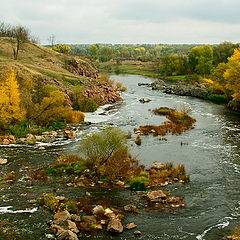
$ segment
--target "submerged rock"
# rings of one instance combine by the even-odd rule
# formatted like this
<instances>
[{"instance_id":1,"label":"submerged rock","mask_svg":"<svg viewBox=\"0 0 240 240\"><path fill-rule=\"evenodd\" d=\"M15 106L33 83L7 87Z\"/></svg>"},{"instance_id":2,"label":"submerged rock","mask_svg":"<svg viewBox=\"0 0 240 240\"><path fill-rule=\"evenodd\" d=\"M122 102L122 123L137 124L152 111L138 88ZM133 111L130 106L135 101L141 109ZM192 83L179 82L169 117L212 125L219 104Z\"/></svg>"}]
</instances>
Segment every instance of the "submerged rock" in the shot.
<instances>
[{"instance_id":1,"label":"submerged rock","mask_svg":"<svg viewBox=\"0 0 240 240\"><path fill-rule=\"evenodd\" d=\"M114 218L108 223L107 230L108 232L117 233L122 233L123 231L123 226L121 222L119 222L121 221L115 218Z\"/></svg>"}]
</instances>

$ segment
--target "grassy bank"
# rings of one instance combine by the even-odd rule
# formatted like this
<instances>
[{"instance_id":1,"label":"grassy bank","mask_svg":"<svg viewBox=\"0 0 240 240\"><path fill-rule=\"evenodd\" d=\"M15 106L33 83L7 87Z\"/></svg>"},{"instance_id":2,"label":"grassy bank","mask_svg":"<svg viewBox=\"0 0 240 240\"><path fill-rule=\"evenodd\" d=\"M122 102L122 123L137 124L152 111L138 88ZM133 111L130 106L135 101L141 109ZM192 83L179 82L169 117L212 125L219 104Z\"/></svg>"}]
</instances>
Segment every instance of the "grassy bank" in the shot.
<instances>
[{"instance_id":1,"label":"grassy bank","mask_svg":"<svg viewBox=\"0 0 240 240\"><path fill-rule=\"evenodd\" d=\"M165 80L172 80L177 81L181 80L182 81L186 80L185 76L164 76L158 73L154 62L149 62L133 61L129 60L127 61L122 61L122 62L117 64L117 63L111 61L109 62L99 63L99 68L100 72L104 72L120 74L131 74L138 75L147 76L155 78L161 78Z\"/></svg>"}]
</instances>

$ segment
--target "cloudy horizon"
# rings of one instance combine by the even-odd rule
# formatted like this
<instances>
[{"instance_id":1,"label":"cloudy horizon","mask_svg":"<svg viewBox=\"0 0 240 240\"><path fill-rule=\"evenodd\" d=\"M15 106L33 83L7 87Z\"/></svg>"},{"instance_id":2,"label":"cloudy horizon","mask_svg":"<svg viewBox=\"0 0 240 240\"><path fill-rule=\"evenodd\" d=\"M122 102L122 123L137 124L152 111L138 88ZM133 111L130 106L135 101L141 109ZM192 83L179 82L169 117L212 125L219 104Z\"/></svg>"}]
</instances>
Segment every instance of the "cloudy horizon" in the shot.
<instances>
[{"instance_id":1,"label":"cloudy horizon","mask_svg":"<svg viewBox=\"0 0 240 240\"><path fill-rule=\"evenodd\" d=\"M1 15L0 21L16 25L20 24L29 28L34 36L38 36L42 44L46 44L50 35L54 34L58 43L79 44L108 43L131 44L135 43L172 44L188 44L192 43L197 44L215 44L225 41L240 42L240 15L237 13L240 6L240 1L234 0L187 0L183 1L175 0L116 0L112 1L108 0L91 0L87 1L79 0L53 0L49 1L45 0L27 0L23 1L11 0L6 1L0 0L1 6L0 11Z\"/></svg>"}]
</instances>

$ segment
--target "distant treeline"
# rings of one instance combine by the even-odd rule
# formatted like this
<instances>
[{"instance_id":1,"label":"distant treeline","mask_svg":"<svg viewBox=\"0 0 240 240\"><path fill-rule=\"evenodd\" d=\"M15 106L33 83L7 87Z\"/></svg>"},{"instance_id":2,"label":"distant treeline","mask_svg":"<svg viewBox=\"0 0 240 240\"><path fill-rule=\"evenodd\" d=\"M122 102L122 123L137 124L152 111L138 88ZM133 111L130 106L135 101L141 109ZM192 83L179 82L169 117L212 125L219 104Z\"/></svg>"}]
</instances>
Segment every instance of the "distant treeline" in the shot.
<instances>
[{"instance_id":1,"label":"distant treeline","mask_svg":"<svg viewBox=\"0 0 240 240\"><path fill-rule=\"evenodd\" d=\"M85 44L81 45L68 45L72 48L70 54L89 57L93 60L100 62L114 61L119 64L125 60L132 60L144 62L154 62L156 71L160 74L168 76L173 75L200 74L199 75L205 76L211 73L212 69L220 63L226 63L229 57L233 55L235 49L239 48L240 44L237 44L229 42L224 42L217 45L204 45L182 44L169 45L159 44L138 44L134 45L128 44L124 45L120 44L99 44L89 45Z\"/></svg>"}]
</instances>

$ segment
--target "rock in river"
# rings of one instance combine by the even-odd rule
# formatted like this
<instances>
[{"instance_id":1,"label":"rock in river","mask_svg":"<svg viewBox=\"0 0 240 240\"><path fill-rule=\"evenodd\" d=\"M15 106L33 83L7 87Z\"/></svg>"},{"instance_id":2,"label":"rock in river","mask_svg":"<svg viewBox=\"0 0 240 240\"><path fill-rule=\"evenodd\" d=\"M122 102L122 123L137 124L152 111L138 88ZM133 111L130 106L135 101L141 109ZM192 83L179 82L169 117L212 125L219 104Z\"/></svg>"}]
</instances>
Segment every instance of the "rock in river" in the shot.
<instances>
[{"instance_id":1,"label":"rock in river","mask_svg":"<svg viewBox=\"0 0 240 240\"><path fill-rule=\"evenodd\" d=\"M143 98L139 100L141 103L146 103L151 101L151 100L147 98Z\"/></svg>"},{"instance_id":2,"label":"rock in river","mask_svg":"<svg viewBox=\"0 0 240 240\"><path fill-rule=\"evenodd\" d=\"M8 164L6 163L8 162L7 159L3 158L0 158L0 165Z\"/></svg>"},{"instance_id":3,"label":"rock in river","mask_svg":"<svg viewBox=\"0 0 240 240\"><path fill-rule=\"evenodd\" d=\"M158 191L152 191L147 193L147 197L149 200L154 202L159 201L166 199L167 195L161 190L156 190Z\"/></svg>"},{"instance_id":4,"label":"rock in river","mask_svg":"<svg viewBox=\"0 0 240 240\"><path fill-rule=\"evenodd\" d=\"M115 219L110 219L112 220L108 223L107 230L108 232L117 233L122 233L123 231L123 226L119 219L113 218Z\"/></svg>"}]
</instances>

